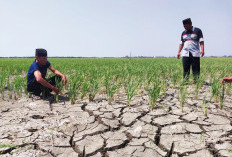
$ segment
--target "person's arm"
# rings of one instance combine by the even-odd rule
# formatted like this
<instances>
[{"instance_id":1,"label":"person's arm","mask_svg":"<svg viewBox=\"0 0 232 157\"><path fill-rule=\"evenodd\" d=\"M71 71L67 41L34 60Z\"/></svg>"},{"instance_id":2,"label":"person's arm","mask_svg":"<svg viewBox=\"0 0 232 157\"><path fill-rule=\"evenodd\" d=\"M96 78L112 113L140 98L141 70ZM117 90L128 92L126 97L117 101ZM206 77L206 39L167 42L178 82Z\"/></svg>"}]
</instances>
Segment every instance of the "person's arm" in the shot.
<instances>
[{"instance_id":1,"label":"person's arm","mask_svg":"<svg viewBox=\"0 0 232 157\"><path fill-rule=\"evenodd\" d=\"M62 80L64 84L65 85L67 81L65 76L60 72L51 66L49 66L49 68L53 73L58 75L62 77Z\"/></svg>"},{"instance_id":2,"label":"person's arm","mask_svg":"<svg viewBox=\"0 0 232 157\"><path fill-rule=\"evenodd\" d=\"M180 57L180 53L183 47L182 43L181 45L180 43L178 52L177 56L178 60Z\"/></svg>"},{"instance_id":3,"label":"person's arm","mask_svg":"<svg viewBox=\"0 0 232 157\"><path fill-rule=\"evenodd\" d=\"M204 41L200 42L201 51L200 54L201 52L201 57L205 56L204 55L204 42L202 42Z\"/></svg>"},{"instance_id":4,"label":"person's arm","mask_svg":"<svg viewBox=\"0 0 232 157\"><path fill-rule=\"evenodd\" d=\"M181 38L178 52L177 57L177 59L179 59L181 54L181 52L183 48L184 44L183 33L181 34Z\"/></svg>"},{"instance_id":5,"label":"person's arm","mask_svg":"<svg viewBox=\"0 0 232 157\"><path fill-rule=\"evenodd\" d=\"M226 77L222 79L222 84L231 83L232 81L232 76L230 77Z\"/></svg>"},{"instance_id":6,"label":"person's arm","mask_svg":"<svg viewBox=\"0 0 232 157\"><path fill-rule=\"evenodd\" d=\"M34 75L36 79L36 81L46 87L52 89L57 95L59 93L59 89L54 86L53 86L45 80L42 76L41 72L37 70L35 72L34 70Z\"/></svg>"}]
</instances>

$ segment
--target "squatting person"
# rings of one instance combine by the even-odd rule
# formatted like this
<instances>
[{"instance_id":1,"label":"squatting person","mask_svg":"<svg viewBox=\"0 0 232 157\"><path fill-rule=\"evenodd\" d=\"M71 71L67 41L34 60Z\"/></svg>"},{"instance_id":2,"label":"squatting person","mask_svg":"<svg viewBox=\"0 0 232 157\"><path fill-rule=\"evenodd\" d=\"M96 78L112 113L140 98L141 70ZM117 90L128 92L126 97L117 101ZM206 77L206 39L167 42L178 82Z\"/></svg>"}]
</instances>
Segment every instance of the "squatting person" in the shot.
<instances>
[{"instance_id":1,"label":"squatting person","mask_svg":"<svg viewBox=\"0 0 232 157\"><path fill-rule=\"evenodd\" d=\"M40 95L43 90L44 90L46 96L50 95L50 92L53 91L57 94L59 93L59 89L55 86L55 83L62 80L64 85L66 84L66 77L60 72L51 66L50 62L47 59L47 51L44 49L36 49L35 55L36 59L35 60L31 65L28 72L27 77L27 90L33 94L34 94L34 99L40 99ZM47 73L47 70L48 68L56 75L46 80L45 78Z\"/></svg>"},{"instance_id":2,"label":"squatting person","mask_svg":"<svg viewBox=\"0 0 232 157\"><path fill-rule=\"evenodd\" d=\"M181 43L180 43L178 52L177 57L179 60L181 51L182 51L182 56L183 71L183 76L186 80L187 79L189 78L190 70L191 65L193 74L194 82L197 82L198 79L200 74L200 57L203 57L204 55L204 44L203 35L201 29L192 26L192 22L190 18L187 18L182 21L185 29L182 33L181 38Z\"/></svg>"}]
</instances>

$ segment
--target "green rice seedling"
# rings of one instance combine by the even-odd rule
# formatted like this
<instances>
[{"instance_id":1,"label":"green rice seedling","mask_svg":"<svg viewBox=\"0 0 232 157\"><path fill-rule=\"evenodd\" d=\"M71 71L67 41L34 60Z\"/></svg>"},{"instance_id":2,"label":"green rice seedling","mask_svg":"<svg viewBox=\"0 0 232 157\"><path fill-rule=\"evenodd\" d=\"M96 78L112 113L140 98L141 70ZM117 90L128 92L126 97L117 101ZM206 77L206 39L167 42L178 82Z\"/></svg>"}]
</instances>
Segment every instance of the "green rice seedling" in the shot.
<instances>
[{"instance_id":1,"label":"green rice seedling","mask_svg":"<svg viewBox=\"0 0 232 157\"><path fill-rule=\"evenodd\" d=\"M99 88L99 80L96 78L91 78L90 81L88 88L89 97L89 101L93 101L97 92Z\"/></svg>"},{"instance_id":2,"label":"green rice seedling","mask_svg":"<svg viewBox=\"0 0 232 157\"><path fill-rule=\"evenodd\" d=\"M202 132L200 138L201 143L203 143L205 140L205 136L204 132Z\"/></svg>"},{"instance_id":3,"label":"green rice seedling","mask_svg":"<svg viewBox=\"0 0 232 157\"><path fill-rule=\"evenodd\" d=\"M83 82L80 90L81 98L82 100L86 95L88 91L89 83L89 81L88 80L84 81Z\"/></svg>"},{"instance_id":4,"label":"green rice seedling","mask_svg":"<svg viewBox=\"0 0 232 157\"><path fill-rule=\"evenodd\" d=\"M145 89L148 93L149 99L149 103L152 110L156 105L156 100L159 98L161 89L160 81L158 80L156 80L152 85L152 87L148 87Z\"/></svg>"},{"instance_id":5,"label":"green rice seedling","mask_svg":"<svg viewBox=\"0 0 232 157\"><path fill-rule=\"evenodd\" d=\"M129 82L125 83L127 82L124 82L124 87L126 92L127 98L127 106L130 106L130 103L135 94L135 92L138 86L139 86L139 82L136 80L131 78L130 77Z\"/></svg>"},{"instance_id":6,"label":"green rice seedling","mask_svg":"<svg viewBox=\"0 0 232 157\"><path fill-rule=\"evenodd\" d=\"M28 95L27 86L27 80L25 79L23 79L22 82L23 89L25 94Z\"/></svg>"},{"instance_id":7,"label":"green rice seedling","mask_svg":"<svg viewBox=\"0 0 232 157\"><path fill-rule=\"evenodd\" d=\"M55 84L58 89L59 89L59 93L61 93L63 86L63 82L57 79L59 78L55 77ZM59 94L55 94L55 99L57 103L59 100Z\"/></svg>"},{"instance_id":8,"label":"green rice seedling","mask_svg":"<svg viewBox=\"0 0 232 157\"><path fill-rule=\"evenodd\" d=\"M200 75L198 80L197 81L195 91L195 98L197 101L198 97L199 89L203 86L204 80L204 75Z\"/></svg>"},{"instance_id":9,"label":"green rice seedling","mask_svg":"<svg viewBox=\"0 0 232 157\"><path fill-rule=\"evenodd\" d=\"M74 104L76 100L77 95L76 97L76 91L77 81L75 80L76 81L71 81L69 85L69 93L68 91L69 98L71 102L71 104Z\"/></svg>"},{"instance_id":10,"label":"green rice seedling","mask_svg":"<svg viewBox=\"0 0 232 157\"><path fill-rule=\"evenodd\" d=\"M68 95L72 105L73 104L74 104L77 98L78 92L78 91L80 88L82 82L80 81L82 80L74 79L71 80L70 78L71 81L69 85L69 90Z\"/></svg>"},{"instance_id":11,"label":"green rice seedling","mask_svg":"<svg viewBox=\"0 0 232 157\"><path fill-rule=\"evenodd\" d=\"M179 86L179 98L181 110L183 113L183 108L185 101L186 97L187 89L185 86L187 79L188 78L184 78L181 82Z\"/></svg>"},{"instance_id":12,"label":"green rice seedling","mask_svg":"<svg viewBox=\"0 0 232 157\"><path fill-rule=\"evenodd\" d=\"M145 89L148 89L150 85L153 80L154 76L146 75L145 79L144 77L145 83L144 81L145 87ZM154 74L153 73L153 75L154 75Z\"/></svg>"},{"instance_id":13,"label":"green rice seedling","mask_svg":"<svg viewBox=\"0 0 232 157\"><path fill-rule=\"evenodd\" d=\"M1 74L3 75L0 75L0 89L2 100L4 100L4 96L5 84L5 75Z\"/></svg>"},{"instance_id":14,"label":"green rice seedling","mask_svg":"<svg viewBox=\"0 0 232 157\"><path fill-rule=\"evenodd\" d=\"M179 86L179 90L181 94L182 93L187 82L187 78L183 78L181 82L180 80Z\"/></svg>"},{"instance_id":15,"label":"green rice seedling","mask_svg":"<svg viewBox=\"0 0 232 157\"><path fill-rule=\"evenodd\" d=\"M80 76L79 72L78 74L74 74L70 76L70 82L68 88L69 86L68 91L69 89L68 94L69 98L71 102L71 104L74 104L77 99L78 94L80 94L80 90L82 89L80 89L83 82L83 78L81 74Z\"/></svg>"},{"instance_id":16,"label":"green rice seedling","mask_svg":"<svg viewBox=\"0 0 232 157\"><path fill-rule=\"evenodd\" d=\"M215 80L215 76L214 72L211 72L210 75L210 82L213 82Z\"/></svg>"},{"instance_id":17,"label":"green rice seedling","mask_svg":"<svg viewBox=\"0 0 232 157\"><path fill-rule=\"evenodd\" d=\"M214 102L217 102L218 96L220 94L219 89L219 83L218 85L219 80L215 78L214 77L213 82L211 86L211 96L210 100L211 102L212 98L214 98Z\"/></svg>"},{"instance_id":18,"label":"green rice seedling","mask_svg":"<svg viewBox=\"0 0 232 157\"><path fill-rule=\"evenodd\" d=\"M185 101L186 97L187 89L184 89L180 94L180 104L181 110L183 113L183 108Z\"/></svg>"},{"instance_id":19,"label":"green rice seedling","mask_svg":"<svg viewBox=\"0 0 232 157\"><path fill-rule=\"evenodd\" d=\"M108 101L108 104L111 104L113 100L114 94L115 94L117 90L120 85L119 80L118 82L118 77L111 77L111 80L110 77L111 76L107 75L104 80L104 85L106 89L106 93Z\"/></svg>"},{"instance_id":20,"label":"green rice seedling","mask_svg":"<svg viewBox=\"0 0 232 157\"><path fill-rule=\"evenodd\" d=\"M22 87L23 89L22 84L22 78L20 76L16 76L14 80L14 98L16 101L18 95L20 98L22 95Z\"/></svg>"},{"instance_id":21,"label":"green rice seedling","mask_svg":"<svg viewBox=\"0 0 232 157\"><path fill-rule=\"evenodd\" d=\"M171 78L172 78L173 87L174 85L175 87L178 80L180 78L179 75L180 77L179 72L174 72Z\"/></svg>"},{"instance_id":22,"label":"green rice seedling","mask_svg":"<svg viewBox=\"0 0 232 157\"><path fill-rule=\"evenodd\" d=\"M207 115L208 106L207 103L206 98L204 97L202 105L203 112L206 117Z\"/></svg>"},{"instance_id":23,"label":"green rice seedling","mask_svg":"<svg viewBox=\"0 0 232 157\"><path fill-rule=\"evenodd\" d=\"M163 78L160 80L162 80L161 83L161 95L164 95L166 92L168 88L168 84L167 79Z\"/></svg>"},{"instance_id":24,"label":"green rice seedling","mask_svg":"<svg viewBox=\"0 0 232 157\"><path fill-rule=\"evenodd\" d=\"M8 95L9 99L12 99L13 86L10 82L10 76L8 76L7 79L7 85Z\"/></svg>"},{"instance_id":25,"label":"green rice seedling","mask_svg":"<svg viewBox=\"0 0 232 157\"><path fill-rule=\"evenodd\" d=\"M223 107L224 98L225 86L223 83L222 86L220 94L220 109L224 108Z\"/></svg>"}]
</instances>

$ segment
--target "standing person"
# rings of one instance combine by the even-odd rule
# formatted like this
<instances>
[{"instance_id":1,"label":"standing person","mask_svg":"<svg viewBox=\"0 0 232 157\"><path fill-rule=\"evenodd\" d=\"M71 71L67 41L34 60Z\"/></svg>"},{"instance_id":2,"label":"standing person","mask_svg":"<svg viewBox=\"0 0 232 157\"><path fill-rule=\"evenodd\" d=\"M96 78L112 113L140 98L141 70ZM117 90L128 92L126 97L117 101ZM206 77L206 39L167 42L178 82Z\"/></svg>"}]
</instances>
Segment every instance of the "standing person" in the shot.
<instances>
[{"instance_id":1,"label":"standing person","mask_svg":"<svg viewBox=\"0 0 232 157\"><path fill-rule=\"evenodd\" d=\"M183 20L183 24L185 29L186 30L182 32L181 39L181 43L180 43L178 52L177 57L179 60L181 51L182 51L182 61L184 73L183 71L183 77L187 79L189 78L190 70L190 66L192 66L192 70L194 79L194 82L197 82L198 79L200 74L200 57L203 57L204 55L204 44L203 35L201 29L192 26L192 22L190 18L188 18Z\"/></svg>"},{"instance_id":2,"label":"standing person","mask_svg":"<svg viewBox=\"0 0 232 157\"><path fill-rule=\"evenodd\" d=\"M61 73L59 71L52 67L50 63L47 59L47 51L44 49L36 49L35 55L36 59L35 60L31 65L28 72L27 77L27 90L33 94L34 94L34 99L40 99L40 95L43 89L45 92L45 96L51 95L50 94L50 92L53 91L57 94L59 93L59 89L55 86L56 81L54 80L61 81L62 79L64 86L66 83L66 77ZM55 75L47 80L45 79L47 72L48 67Z\"/></svg>"}]
</instances>

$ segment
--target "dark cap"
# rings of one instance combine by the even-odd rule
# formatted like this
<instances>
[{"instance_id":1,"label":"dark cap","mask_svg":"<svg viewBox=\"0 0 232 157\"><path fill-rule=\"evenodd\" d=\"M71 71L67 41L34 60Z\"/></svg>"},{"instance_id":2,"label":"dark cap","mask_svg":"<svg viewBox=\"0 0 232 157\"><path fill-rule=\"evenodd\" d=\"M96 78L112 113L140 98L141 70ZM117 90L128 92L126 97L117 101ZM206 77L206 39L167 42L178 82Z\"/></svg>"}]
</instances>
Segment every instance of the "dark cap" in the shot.
<instances>
[{"instance_id":1,"label":"dark cap","mask_svg":"<svg viewBox=\"0 0 232 157\"><path fill-rule=\"evenodd\" d=\"M190 18L185 19L183 21L183 25L190 24L192 24L192 22Z\"/></svg>"},{"instance_id":2,"label":"dark cap","mask_svg":"<svg viewBox=\"0 0 232 157\"><path fill-rule=\"evenodd\" d=\"M42 57L47 57L47 51L44 49L36 49L35 56Z\"/></svg>"}]
</instances>

